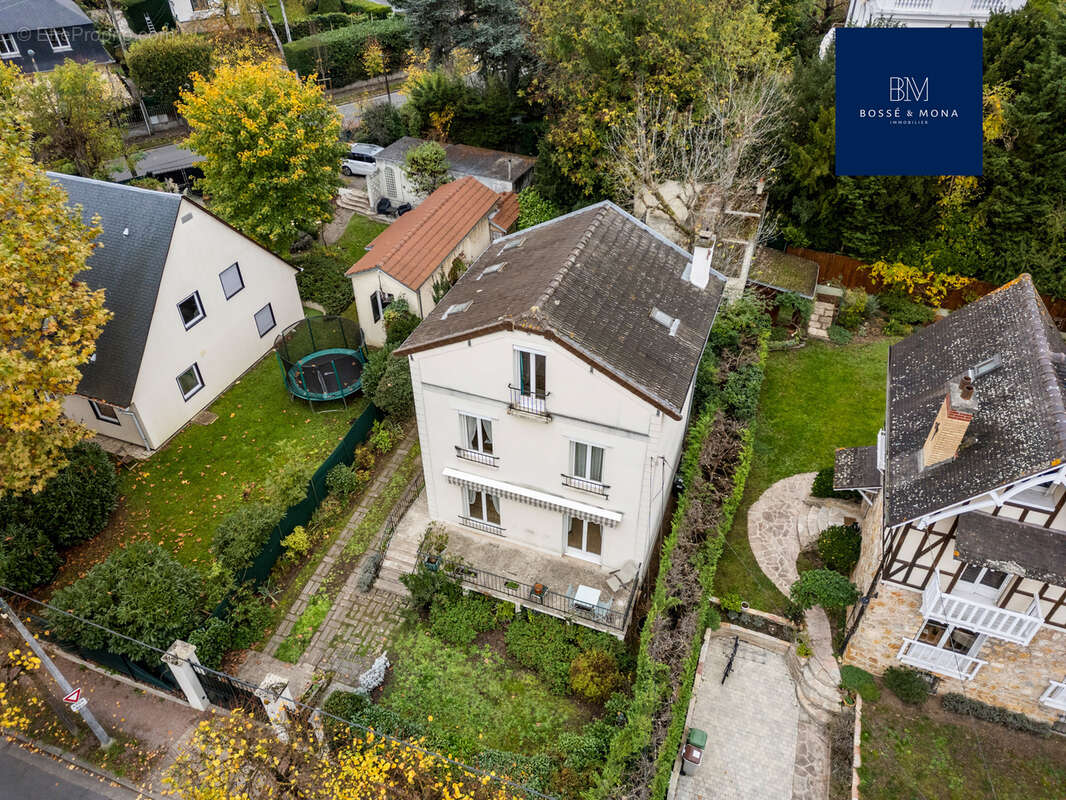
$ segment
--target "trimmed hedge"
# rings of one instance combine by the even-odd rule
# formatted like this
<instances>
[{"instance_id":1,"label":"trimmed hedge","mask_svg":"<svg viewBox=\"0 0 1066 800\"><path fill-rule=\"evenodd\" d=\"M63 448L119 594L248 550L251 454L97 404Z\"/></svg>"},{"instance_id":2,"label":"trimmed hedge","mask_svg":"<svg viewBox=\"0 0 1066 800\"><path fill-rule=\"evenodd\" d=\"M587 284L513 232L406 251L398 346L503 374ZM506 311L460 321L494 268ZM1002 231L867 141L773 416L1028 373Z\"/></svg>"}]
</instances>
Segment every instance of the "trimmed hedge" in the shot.
<instances>
[{"instance_id":1,"label":"trimmed hedge","mask_svg":"<svg viewBox=\"0 0 1066 800\"><path fill-rule=\"evenodd\" d=\"M51 580L57 572L60 562L60 558L49 538L41 531L20 523L14 523L0 530L0 583L9 588L19 591L26 591Z\"/></svg>"},{"instance_id":2,"label":"trimmed hedge","mask_svg":"<svg viewBox=\"0 0 1066 800\"><path fill-rule=\"evenodd\" d=\"M985 703L958 693L947 693L941 697L941 704L945 710L1002 725L1008 728L1044 737L1050 736L1053 730L1051 724L1031 719L1023 714Z\"/></svg>"},{"instance_id":3,"label":"trimmed hedge","mask_svg":"<svg viewBox=\"0 0 1066 800\"><path fill-rule=\"evenodd\" d=\"M930 693L930 686L920 671L913 668L892 666L886 669L882 676L882 680L885 686L903 702L912 705L922 705Z\"/></svg>"},{"instance_id":4,"label":"trimmed hedge","mask_svg":"<svg viewBox=\"0 0 1066 800\"><path fill-rule=\"evenodd\" d=\"M392 10L389 5L377 3L370 0L341 0L341 7L351 14L364 14L374 19L384 19L392 16Z\"/></svg>"},{"instance_id":5,"label":"trimmed hedge","mask_svg":"<svg viewBox=\"0 0 1066 800\"><path fill-rule=\"evenodd\" d=\"M354 300L352 281L345 273L351 265L340 259L332 250L316 249L292 261L301 270L296 277L297 285L301 298L322 305L327 315L341 315L351 304Z\"/></svg>"},{"instance_id":6,"label":"trimmed hedge","mask_svg":"<svg viewBox=\"0 0 1066 800\"><path fill-rule=\"evenodd\" d=\"M289 26L290 32L294 41L313 35L340 28L347 27L362 21L363 18L345 12L313 13L300 20L290 21Z\"/></svg>"},{"instance_id":7,"label":"trimmed hedge","mask_svg":"<svg viewBox=\"0 0 1066 800\"><path fill-rule=\"evenodd\" d=\"M157 103L167 106L173 106L183 88L191 88L190 74L197 72L207 77L212 70L214 46L210 40L201 35L168 33L160 36L152 36L134 41L129 47L127 65L132 79L144 95Z\"/></svg>"},{"instance_id":8,"label":"trimmed hedge","mask_svg":"<svg viewBox=\"0 0 1066 800\"><path fill-rule=\"evenodd\" d=\"M333 88L339 88L368 77L362 59L367 41L375 38L384 49L388 70L394 70L402 66L410 38L409 26L403 17L391 17L387 19L372 20L306 37L284 45L283 48L288 65L302 76L323 72L330 80ZM321 70L318 64L321 57Z\"/></svg>"}]
</instances>

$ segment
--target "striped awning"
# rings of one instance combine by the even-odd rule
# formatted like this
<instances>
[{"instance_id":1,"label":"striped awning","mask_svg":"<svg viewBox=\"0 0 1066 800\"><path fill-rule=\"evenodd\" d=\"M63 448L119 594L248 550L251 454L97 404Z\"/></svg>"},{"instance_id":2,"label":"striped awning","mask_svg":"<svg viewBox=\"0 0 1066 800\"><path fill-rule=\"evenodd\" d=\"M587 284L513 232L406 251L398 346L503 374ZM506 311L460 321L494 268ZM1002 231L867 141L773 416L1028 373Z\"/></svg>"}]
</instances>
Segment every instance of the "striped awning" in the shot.
<instances>
[{"instance_id":1,"label":"striped awning","mask_svg":"<svg viewBox=\"0 0 1066 800\"><path fill-rule=\"evenodd\" d=\"M486 492L543 508L555 510L609 527L615 527L622 519L622 513L600 507L574 501L564 497L494 479L468 473L449 467L443 470L444 477L451 483L470 489Z\"/></svg>"}]
</instances>

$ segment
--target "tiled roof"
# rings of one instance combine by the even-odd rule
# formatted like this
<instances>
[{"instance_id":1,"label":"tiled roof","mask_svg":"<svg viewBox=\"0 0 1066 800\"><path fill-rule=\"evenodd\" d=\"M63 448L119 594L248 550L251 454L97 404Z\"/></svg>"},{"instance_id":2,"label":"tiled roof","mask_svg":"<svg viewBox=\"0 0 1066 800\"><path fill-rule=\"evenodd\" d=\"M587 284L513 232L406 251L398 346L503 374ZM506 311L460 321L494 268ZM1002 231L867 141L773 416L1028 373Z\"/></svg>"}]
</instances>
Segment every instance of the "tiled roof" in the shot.
<instances>
[{"instance_id":1,"label":"tiled roof","mask_svg":"<svg viewBox=\"0 0 1066 800\"><path fill-rule=\"evenodd\" d=\"M496 212L491 216L491 221L503 231L508 231L517 221L520 211L518 196L515 192L505 192L500 195L500 199Z\"/></svg>"},{"instance_id":2,"label":"tiled roof","mask_svg":"<svg viewBox=\"0 0 1066 800\"><path fill-rule=\"evenodd\" d=\"M81 217L88 225L97 214L102 232L96 240L99 245L87 260L89 269L81 278L94 290L103 288L106 292L105 305L114 315L104 328L97 342L95 360L81 367L82 377L76 393L127 408L132 399L150 326L153 318L160 281L168 255L181 200L179 195L49 172L49 178L68 193L70 207L81 205Z\"/></svg>"},{"instance_id":3,"label":"tiled roof","mask_svg":"<svg viewBox=\"0 0 1066 800\"><path fill-rule=\"evenodd\" d=\"M396 352L399 356L482 335L497 330L520 329L550 338L673 417L679 419L726 282L714 272L706 288L700 290L686 278L692 257L610 202L603 202L497 240L468 270L448 293L447 302L437 306ZM654 308L676 324L671 327L652 318ZM448 308L470 302L465 311L444 315Z\"/></svg>"},{"instance_id":4,"label":"tiled roof","mask_svg":"<svg viewBox=\"0 0 1066 800\"><path fill-rule=\"evenodd\" d=\"M536 158L508 152L457 144L443 144L451 170L456 173L512 182L516 181L535 166ZM428 141L414 137L403 137L387 147L375 156L377 162L389 161L402 163L408 150L426 143Z\"/></svg>"},{"instance_id":5,"label":"tiled roof","mask_svg":"<svg viewBox=\"0 0 1066 800\"><path fill-rule=\"evenodd\" d=\"M346 272L350 275L373 269L380 269L410 288L417 290L428 280L445 259L495 206L500 196L472 177L466 177L439 187L414 209L401 216L373 240L367 253Z\"/></svg>"},{"instance_id":6,"label":"tiled roof","mask_svg":"<svg viewBox=\"0 0 1066 800\"><path fill-rule=\"evenodd\" d=\"M833 488L838 491L862 489L879 489L881 484L881 474L877 467L877 446L868 446L867 447L841 448L836 451L835 456Z\"/></svg>"},{"instance_id":7,"label":"tiled roof","mask_svg":"<svg viewBox=\"0 0 1066 800\"><path fill-rule=\"evenodd\" d=\"M902 340L890 349L887 406L887 460L885 480L886 525L901 524L1043 471L1066 459L1066 405L1063 388L1066 377L1066 348L1028 274ZM962 445L954 459L922 469L921 450L952 379L997 356L1001 365L973 378L978 406Z\"/></svg>"},{"instance_id":8,"label":"tiled roof","mask_svg":"<svg viewBox=\"0 0 1066 800\"><path fill-rule=\"evenodd\" d=\"M962 514L958 519L955 545L962 559L967 562L1061 586L1066 584L1066 533L1041 526L980 512Z\"/></svg>"},{"instance_id":9,"label":"tiled roof","mask_svg":"<svg viewBox=\"0 0 1066 800\"><path fill-rule=\"evenodd\" d=\"M809 298L814 297L819 275L819 267L816 262L791 254L767 247L759 247L749 271L748 280L770 288L798 293Z\"/></svg>"},{"instance_id":10,"label":"tiled roof","mask_svg":"<svg viewBox=\"0 0 1066 800\"><path fill-rule=\"evenodd\" d=\"M0 5L0 32L11 32L49 28L66 28L91 24L91 20L78 6L74 0L1 0Z\"/></svg>"}]
</instances>

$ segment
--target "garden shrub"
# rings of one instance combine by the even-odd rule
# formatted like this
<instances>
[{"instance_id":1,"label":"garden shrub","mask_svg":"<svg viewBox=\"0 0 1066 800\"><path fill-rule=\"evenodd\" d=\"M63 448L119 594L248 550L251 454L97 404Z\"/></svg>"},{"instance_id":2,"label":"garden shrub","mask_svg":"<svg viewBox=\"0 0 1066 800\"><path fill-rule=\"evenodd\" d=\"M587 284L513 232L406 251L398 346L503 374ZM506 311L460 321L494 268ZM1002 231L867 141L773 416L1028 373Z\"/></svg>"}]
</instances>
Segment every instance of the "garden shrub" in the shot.
<instances>
[{"instance_id":1,"label":"garden shrub","mask_svg":"<svg viewBox=\"0 0 1066 800\"><path fill-rule=\"evenodd\" d=\"M928 682L918 670L908 667L901 667L891 666L885 670L882 679L886 687L896 695L902 702L913 705L921 705L931 692Z\"/></svg>"},{"instance_id":2,"label":"garden shrub","mask_svg":"<svg viewBox=\"0 0 1066 800\"><path fill-rule=\"evenodd\" d=\"M327 315L340 315L355 301L351 279L344 274L351 265L342 260L334 251L322 248L316 248L292 260L302 270L295 276L301 298L321 305Z\"/></svg>"},{"instance_id":3,"label":"garden shrub","mask_svg":"<svg viewBox=\"0 0 1066 800\"><path fill-rule=\"evenodd\" d=\"M375 350L370 353L361 375L363 393L365 397L372 399L380 381L390 360L391 346L379 350Z\"/></svg>"},{"instance_id":4,"label":"garden shrub","mask_svg":"<svg viewBox=\"0 0 1066 800\"><path fill-rule=\"evenodd\" d=\"M50 602L53 607L138 640L164 651L177 639L186 639L198 620L198 603L203 586L201 574L195 568L183 565L168 552L150 542L137 542L123 549L118 549L76 582L57 591ZM72 641L85 648L107 650L149 663L158 663L159 654L130 640L82 623L63 614L49 611L48 620L57 639Z\"/></svg>"},{"instance_id":5,"label":"garden shrub","mask_svg":"<svg viewBox=\"0 0 1066 800\"><path fill-rule=\"evenodd\" d=\"M834 467L829 467L819 470L812 484L811 493L812 497L827 498L832 498L855 501L859 501L860 497L858 493L854 491L836 491L833 487L835 475L835 471Z\"/></svg>"},{"instance_id":6,"label":"garden shrub","mask_svg":"<svg viewBox=\"0 0 1066 800\"><path fill-rule=\"evenodd\" d=\"M886 336L909 336L913 330L912 326L902 323L895 319L888 319L882 327L882 334Z\"/></svg>"},{"instance_id":7,"label":"garden shrub","mask_svg":"<svg viewBox=\"0 0 1066 800\"><path fill-rule=\"evenodd\" d=\"M24 592L37 586L48 582L55 576L61 561L52 542L44 532L21 523L16 522L8 525L0 530L0 584L12 589Z\"/></svg>"},{"instance_id":8,"label":"garden shrub","mask_svg":"<svg viewBox=\"0 0 1066 800\"><path fill-rule=\"evenodd\" d=\"M280 514L273 508L262 503L253 502L242 505L222 519L216 530L211 547L212 554L219 565L228 572L235 575L247 569L261 553L269 538L273 529L280 519Z\"/></svg>"},{"instance_id":9,"label":"garden shrub","mask_svg":"<svg viewBox=\"0 0 1066 800\"><path fill-rule=\"evenodd\" d=\"M196 655L201 664L211 669L218 670L226 653L231 649L232 631L225 621L216 617L210 617L204 626L192 632L188 638L189 643L196 647Z\"/></svg>"},{"instance_id":10,"label":"garden shrub","mask_svg":"<svg viewBox=\"0 0 1066 800\"><path fill-rule=\"evenodd\" d=\"M832 343L843 346L848 344L852 340L853 335L850 331L838 324L832 324L827 331L827 336Z\"/></svg>"},{"instance_id":11,"label":"garden shrub","mask_svg":"<svg viewBox=\"0 0 1066 800\"><path fill-rule=\"evenodd\" d=\"M409 360L405 357L400 358L388 358L384 371L372 395L372 402L386 414L396 420L407 419L414 413L414 405Z\"/></svg>"},{"instance_id":12,"label":"garden shrub","mask_svg":"<svg viewBox=\"0 0 1066 800\"><path fill-rule=\"evenodd\" d=\"M263 480L261 493L266 503L278 510L277 517L279 520L288 508L305 500L308 495L309 484L318 467L314 454L307 451L303 444L295 440L286 440L276 444L273 449L266 478Z\"/></svg>"},{"instance_id":13,"label":"garden shrub","mask_svg":"<svg viewBox=\"0 0 1066 800\"><path fill-rule=\"evenodd\" d=\"M148 189L154 191L168 191L168 187L166 183L160 179L149 176L145 176L128 180L128 185L139 188Z\"/></svg>"},{"instance_id":14,"label":"garden shrub","mask_svg":"<svg viewBox=\"0 0 1066 800\"><path fill-rule=\"evenodd\" d=\"M615 658L604 650L593 649L578 654L571 663L569 671L570 687L574 693L593 703L604 703L623 680Z\"/></svg>"},{"instance_id":15,"label":"garden shrub","mask_svg":"<svg viewBox=\"0 0 1066 800\"><path fill-rule=\"evenodd\" d=\"M415 572L401 576L400 580L411 594L413 607L420 610L429 610L438 596L447 601L459 600L462 596L462 589L459 583L443 570L433 571L426 569L424 565L420 565Z\"/></svg>"},{"instance_id":16,"label":"garden shrub","mask_svg":"<svg viewBox=\"0 0 1066 800\"><path fill-rule=\"evenodd\" d=\"M721 400L733 417L746 422L754 418L757 408L764 375L763 368L758 364L747 364L730 373L721 391Z\"/></svg>"},{"instance_id":17,"label":"garden shrub","mask_svg":"<svg viewBox=\"0 0 1066 800\"><path fill-rule=\"evenodd\" d=\"M878 295L878 303L882 312L888 315L890 319L902 324L911 325L923 325L931 323L936 317L935 309L913 301L902 295L894 292L889 292Z\"/></svg>"},{"instance_id":18,"label":"garden shrub","mask_svg":"<svg viewBox=\"0 0 1066 800\"><path fill-rule=\"evenodd\" d=\"M390 6L386 4L377 3L370 0L340 0L340 4L343 9L352 14L362 14L374 19L383 19L387 18L392 14L392 10Z\"/></svg>"},{"instance_id":19,"label":"garden shrub","mask_svg":"<svg viewBox=\"0 0 1066 800\"><path fill-rule=\"evenodd\" d=\"M347 498L359 492L367 485L369 476L364 472L344 464L340 463L331 468L327 474L326 481L327 489L330 494L340 497Z\"/></svg>"},{"instance_id":20,"label":"garden shrub","mask_svg":"<svg viewBox=\"0 0 1066 800\"><path fill-rule=\"evenodd\" d=\"M353 131L354 140L386 147L409 133L405 118L401 111L389 102L384 101L372 105L363 112L359 124Z\"/></svg>"},{"instance_id":21,"label":"garden shrub","mask_svg":"<svg viewBox=\"0 0 1066 800\"><path fill-rule=\"evenodd\" d=\"M961 694L952 692L944 694L941 698L941 704L945 710L1005 726L1011 729L1029 733L1044 737L1050 736L1053 731L1052 725L1046 722L1034 720L1024 714L988 704Z\"/></svg>"},{"instance_id":22,"label":"garden shrub","mask_svg":"<svg viewBox=\"0 0 1066 800\"><path fill-rule=\"evenodd\" d=\"M778 324L786 324L795 321L801 328L805 328L813 311L813 300L796 292L780 292L775 299L775 303L778 310Z\"/></svg>"},{"instance_id":23,"label":"garden shrub","mask_svg":"<svg viewBox=\"0 0 1066 800\"><path fill-rule=\"evenodd\" d=\"M544 678L550 690L557 694L565 695L570 693L570 667L573 661L581 652L598 649L610 654L615 661L619 670L623 669L624 645L610 635L581 626L570 625L550 616L527 610L516 615L506 631L505 640L508 653L519 662L532 669Z\"/></svg>"},{"instance_id":24,"label":"garden shrub","mask_svg":"<svg viewBox=\"0 0 1066 800\"><path fill-rule=\"evenodd\" d=\"M717 384L717 357L711 348L706 348L697 368L692 405L693 413L697 415L716 397L718 389Z\"/></svg>"},{"instance_id":25,"label":"garden shrub","mask_svg":"<svg viewBox=\"0 0 1066 800\"><path fill-rule=\"evenodd\" d=\"M332 742L336 745L351 745L352 735L362 733L364 729L370 729L399 738L414 739L426 737L426 729L418 722L408 720L392 711L375 704L365 695L352 692L337 691L330 694L322 708L328 714L340 718L343 722L327 717L325 723ZM348 725L343 723L353 723L357 727L355 731Z\"/></svg>"},{"instance_id":26,"label":"garden shrub","mask_svg":"<svg viewBox=\"0 0 1066 800\"><path fill-rule=\"evenodd\" d=\"M817 549L819 556L826 567L848 577L858 561L861 547L861 532L857 524L830 526L821 532L817 541Z\"/></svg>"},{"instance_id":27,"label":"garden shrub","mask_svg":"<svg viewBox=\"0 0 1066 800\"><path fill-rule=\"evenodd\" d=\"M393 347L403 343L410 334L417 328L421 321L417 316L408 310L405 302L402 308L398 307L401 301L395 301L385 310L383 319L386 332L386 346Z\"/></svg>"},{"instance_id":28,"label":"garden shrub","mask_svg":"<svg viewBox=\"0 0 1066 800\"><path fill-rule=\"evenodd\" d=\"M271 621L271 609L261 596L257 595L250 586L246 585L238 588L231 598L225 621L231 632L231 648L239 650L249 648L263 637Z\"/></svg>"},{"instance_id":29,"label":"garden shrub","mask_svg":"<svg viewBox=\"0 0 1066 800\"><path fill-rule=\"evenodd\" d=\"M859 596L858 588L841 574L829 569L816 569L803 572L790 588L790 599L805 610L817 605L827 609L842 609L855 603Z\"/></svg>"},{"instance_id":30,"label":"garden shrub","mask_svg":"<svg viewBox=\"0 0 1066 800\"><path fill-rule=\"evenodd\" d=\"M547 792L555 765L553 759L546 754L529 755L487 748L478 752L472 759L474 766L484 772L491 772L508 778L528 788L538 792Z\"/></svg>"},{"instance_id":31,"label":"garden shrub","mask_svg":"<svg viewBox=\"0 0 1066 800\"><path fill-rule=\"evenodd\" d=\"M594 720L585 726L580 733L564 732L558 737L557 748L564 756L564 766L579 772L583 772L599 765L605 756L610 745L610 741L616 729L603 720Z\"/></svg>"},{"instance_id":32,"label":"garden shrub","mask_svg":"<svg viewBox=\"0 0 1066 800\"><path fill-rule=\"evenodd\" d=\"M172 108L182 90L191 88L191 76L194 72L209 78L212 71L213 45L209 39L200 35L169 32L165 35L135 39L128 48L127 65L132 80L149 101Z\"/></svg>"},{"instance_id":33,"label":"garden shrub","mask_svg":"<svg viewBox=\"0 0 1066 800\"><path fill-rule=\"evenodd\" d=\"M403 428L397 423L390 420L376 420L373 424L367 443L372 449L380 454L386 454L391 451L403 436Z\"/></svg>"},{"instance_id":34,"label":"garden shrub","mask_svg":"<svg viewBox=\"0 0 1066 800\"><path fill-rule=\"evenodd\" d=\"M281 545L285 548L286 554L295 559L307 554L310 550L312 545L312 539L305 526L300 525L295 527L292 532L281 540Z\"/></svg>"},{"instance_id":35,"label":"garden shrub","mask_svg":"<svg viewBox=\"0 0 1066 800\"><path fill-rule=\"evenodd\" d=\"M850 665L842 665L839 670L841 677L841 686L859 695L865 702L876 702L880 697L880 690L873 675L863 669Z\"/></svg>"},{"instance_id":36,"label":"garden shrub","mask_svg":"<svg viewBox=\"0 0 1066 800\"><path fill-rule=\"evenodd\" d=\"M552 219L561 215L562 211L554 204L542 196L536 188L529 186L518 193L519 215L517 222L517 229L522 230Z\"/></svg>"},{"instance_id":37,"label":"garden shrub","mask_svg":"<svg viewBox=\"0 0 1066 800\"><path fill-rule=\"evenodd\" d=\"M302 19L289 21L289 30L294 41L317 33L350 26L364 20L358 16L342 11L312 13Z\"/></svg>"},{"instance_id":38,"label":"garden shrub","mask_svg":"<svg viewBox=\"0 0 1066 800\"><path fill-rule=\"evenodd\" d=\"M730 303L718 312L709 337L709 343L716 352L726 349L738 349L742 340L755 338L764 331L769 331L772 324L770 316L766 312L766 301L753 293L747 292L742 296Z\"/></svg>"},{"instance_id":39,"label":"garden shrub","mask_svg":"<svg viewBox=\"0 0 1066 800\"><path fill-rule=\"evenodd\" d=\"M470 645L480 633L493 629L496 625L495 610L495 603L484 595L473 593L467 596L452 599L439 594L435 597L430 610L430 628L435 635L452 645Z\"/></svg>"},{"instance_id":40,"label":"garden shrub","mask_svg":"<svg viewBox=\"0 0 1066 800\"><path fill-rule=\"evenodd\" d=\"M409 29L406 20L401 15L385 19L365 21L298 39L282 46L288 66L303 76L320 73L319 58L326 77L330 78L333 88L339 88L368 77L362 56L368 41L373 39L379 42L385 53L387 69L391 71L401 67L409 42Z\"/></svg>"}]
</instances>

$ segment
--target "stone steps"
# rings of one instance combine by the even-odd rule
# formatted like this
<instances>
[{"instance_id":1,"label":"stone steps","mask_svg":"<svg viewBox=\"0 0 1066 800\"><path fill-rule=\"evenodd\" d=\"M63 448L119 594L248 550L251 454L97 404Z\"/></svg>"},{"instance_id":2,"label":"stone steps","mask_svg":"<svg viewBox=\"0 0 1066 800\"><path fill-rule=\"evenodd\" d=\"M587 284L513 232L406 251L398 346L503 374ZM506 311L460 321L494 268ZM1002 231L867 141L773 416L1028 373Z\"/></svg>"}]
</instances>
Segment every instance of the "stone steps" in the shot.
<instances>
[{"instance_id":1,"label":"stone steps","mask_svg":"<svg viewBox=\"0 0 1066 800\"><path fill-rule=\"evenodd\" d=\"M843 524L845 517L843 510L834 506L810 504L809 502L806 515L801 514L797 516L796 532L801 551L817 540L820 533L830 526Z\"/></svg>"},{"instance_id":2,"label":"stone steps","mask_svg":"<svg viewBox=\"0 0 1066 800\"><path fill-rule=\"evenodd\" d=\"M793 651L787 660L789 671L795 683L797 700L806 712L814 719L822 723L828 723L839 710L840 700L838 687L828 685L819 677L814 659L810 657L804 661L798 658Z\"/></svg>"},{"instance_id":3,"label":"stone steps","mask_svg":"<svg viewBox=\"0 0 1066 800\"><path fill-rule=\"evenodd\" d=\"M345 188L340 188L335 201L339 207L365 214L370 214L371 212L368 195L365 191L361 191Z\"/></svg>"}]
</instances>

